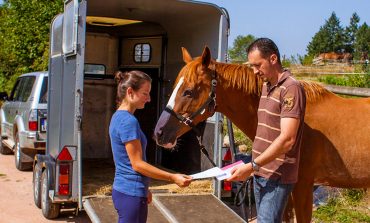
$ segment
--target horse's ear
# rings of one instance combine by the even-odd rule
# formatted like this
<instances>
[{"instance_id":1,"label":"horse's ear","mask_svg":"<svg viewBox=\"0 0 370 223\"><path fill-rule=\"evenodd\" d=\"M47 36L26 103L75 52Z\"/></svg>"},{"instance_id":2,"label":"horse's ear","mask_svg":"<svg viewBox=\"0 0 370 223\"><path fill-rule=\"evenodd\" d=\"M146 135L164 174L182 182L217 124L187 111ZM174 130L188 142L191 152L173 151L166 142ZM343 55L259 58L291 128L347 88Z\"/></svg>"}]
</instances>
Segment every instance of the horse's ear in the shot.
<instances>
[{"instance_id":1,"label":"horse's ear","mask_svg":"<svg viewBox=\"0 0 370 223\"><path fill-rule=\"evenodd\" d=\"M203 51L201 58L203 67L205 68L209 68L208 67L210 63L211 57L210 48L209 50L208 46L206 46Z\"/></svg>"},{"instance_id":2,"label":"horse's ear","mask_svg":"<svg viewBox=\"0 0 370 223\"><path fill-rule=\"evenodd\" d=\"M188 63L192 61L193 60L190 54L187 50L186 48L182 47L181 46L183 57L183 61L186 63Z\"/></svg>"}]
</instances>

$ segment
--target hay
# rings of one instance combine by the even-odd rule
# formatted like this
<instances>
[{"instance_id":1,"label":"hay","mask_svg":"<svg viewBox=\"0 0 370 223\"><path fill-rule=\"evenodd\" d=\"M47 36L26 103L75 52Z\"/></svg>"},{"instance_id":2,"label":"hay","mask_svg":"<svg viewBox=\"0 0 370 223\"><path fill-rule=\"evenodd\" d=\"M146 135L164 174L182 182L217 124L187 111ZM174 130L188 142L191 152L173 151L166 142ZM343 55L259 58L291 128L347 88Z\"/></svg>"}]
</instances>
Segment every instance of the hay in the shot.
<instances>
[{"instance_id":1,"label":"hay","mask_svg":"<svg viewBox=\"0 0 370 223\"><path fill-rule=\"evenodd\" d=\"M187 187L182 188L172 183L171 184L164 182L159 183L158 181L154 180L152 180L152 182L149 188L153 193L160 192L170 193L183 194L208 194L213 193L212 180L200 180L194 181Z\"/></svg>"},{"instance_id":2,"label":"hay","mask_svg":"<svg viewBox=\"0 0 370 223\"><path fill-rule=\"evenodd\" d=\"M114 165L113 160L107 159L91 159L83 161L83 167L82 174L83 172L82 185L83 196L98 195L107 195L107 196L111 195L112 190L112 186L114 179L115 168Z\"/></svg>"}]
</instances>

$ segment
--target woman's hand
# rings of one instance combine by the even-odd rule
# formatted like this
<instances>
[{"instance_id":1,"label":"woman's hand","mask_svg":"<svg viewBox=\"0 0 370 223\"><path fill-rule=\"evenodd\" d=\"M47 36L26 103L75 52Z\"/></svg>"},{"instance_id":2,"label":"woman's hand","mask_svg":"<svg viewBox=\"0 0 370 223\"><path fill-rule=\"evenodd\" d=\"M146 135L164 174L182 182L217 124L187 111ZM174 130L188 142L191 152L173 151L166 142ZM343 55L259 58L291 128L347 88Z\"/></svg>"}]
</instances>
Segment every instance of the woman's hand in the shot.
<instances>
[{"instance_id":1,"label":"woman's hand","mask_svg":"<svg viewBox=\"0 0 370 223\"><path fill-rule=\"evenodd\" d=\"M148 194L147 201L149 205L152 201L152 195L151 191L148 191Z\"/></svg>"},{"instance_id":2,"label":"woman's hand","mask_svg":"<svg viewBox=\"0 0 370 223\"><path fill-rule=\"evenodd\" d=\"M184 187L189 186L192 180L193 179L189 176L181 174L172 174L171 176L171 180L175 183L180 187Z\"/></svg>"}]
</instances>

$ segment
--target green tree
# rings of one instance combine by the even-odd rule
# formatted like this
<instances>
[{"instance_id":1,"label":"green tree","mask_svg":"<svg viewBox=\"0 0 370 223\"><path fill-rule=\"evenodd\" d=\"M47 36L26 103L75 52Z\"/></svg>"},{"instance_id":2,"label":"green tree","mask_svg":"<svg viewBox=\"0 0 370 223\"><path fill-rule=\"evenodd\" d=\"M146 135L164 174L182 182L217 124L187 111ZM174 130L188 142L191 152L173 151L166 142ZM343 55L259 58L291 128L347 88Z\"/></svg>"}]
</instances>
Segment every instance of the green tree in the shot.
<instances>
[{"instance_id":1,"label":"green tree","mask_svg":"<svg viewBox=\"0 0 370 223\"><path fill-rule=\"evenodd\" d=\"M365 22L364 24L360 26L356 34L356 40L354 45L355 53L355 58L358 59L362 59L362 57L370 52L370 28Z\"/></svg>"},{"instance_id":2,"label":"green tree","mask_svg":"<svg viewBox=\"0 0 370 223\"><path fill-rule=\"evenodd\" d=\"M315 34L311 41L307 47L308 54L312 56L313 55L317 55L324 52L340 52L344 51L345 39L344 28L340 24L340 20L333 11L331 15L323 26L321 26L319 32Z\"/></svg>"},{"instance_id":3,"label":"green tree","mask_svg":"<svg viewBox=\"0 0 370 223\"><path fill-rule=\"evenodd\" d=\"M57 0L6 0L1 8L0 21L0 88L9 91L15 78L20 74L38 70L46 70L48 62L49 40L49 29L52 18L63 10L63 1Z\"/></svg>"},{"instance_id":4,"label":"green tree","mask_svg":"<svg viewBox=\"0 0 370 223\"><path fill-rule=\"evenodd\" d=\"M353 13L351 19L350 17L350 22L349 26L345 28L345 51L348 52L353 53L354 49L354 45L357 31L358 31L360 18L357 14L358 13Z\"/></svg>"},{"instance_id":5,"label":"green tree","mask_svg":"<svg viewBox=\"0 0 370 223\"><path fill-rule=\"evenodd\" d=\"M234 41L233 43L233 47L228 50L229 57L231 61L232 62L236 63L245 62L247 59L247 54L246 50L249 45L256 39L253 35L241 36L243 35L238 35Z\"/></svg>"}]
</instances>

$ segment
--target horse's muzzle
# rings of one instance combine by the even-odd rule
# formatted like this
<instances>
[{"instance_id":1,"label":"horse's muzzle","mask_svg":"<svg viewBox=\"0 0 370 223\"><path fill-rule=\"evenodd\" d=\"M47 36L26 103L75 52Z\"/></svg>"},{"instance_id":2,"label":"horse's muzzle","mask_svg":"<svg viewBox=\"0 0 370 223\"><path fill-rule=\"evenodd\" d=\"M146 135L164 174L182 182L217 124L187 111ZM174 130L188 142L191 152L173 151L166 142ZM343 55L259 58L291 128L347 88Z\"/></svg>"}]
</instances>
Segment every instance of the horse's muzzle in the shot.
<instances>
[{"instance_id":1,"label":"horse's muzzle","mask_svg":"<svg viewBox=\"0 0 370 223\"><path fill-rule=\"evenodd\" d=\"M172 117L171 116L168 112L164 111L163 111L158 121L157 122L154 132L154 137L153 137L157 144L157 145L161 146L165 148L172 148L176 145L176 141L177 137L176 134L180 123Z\"/></svg>"}]
</instances>

